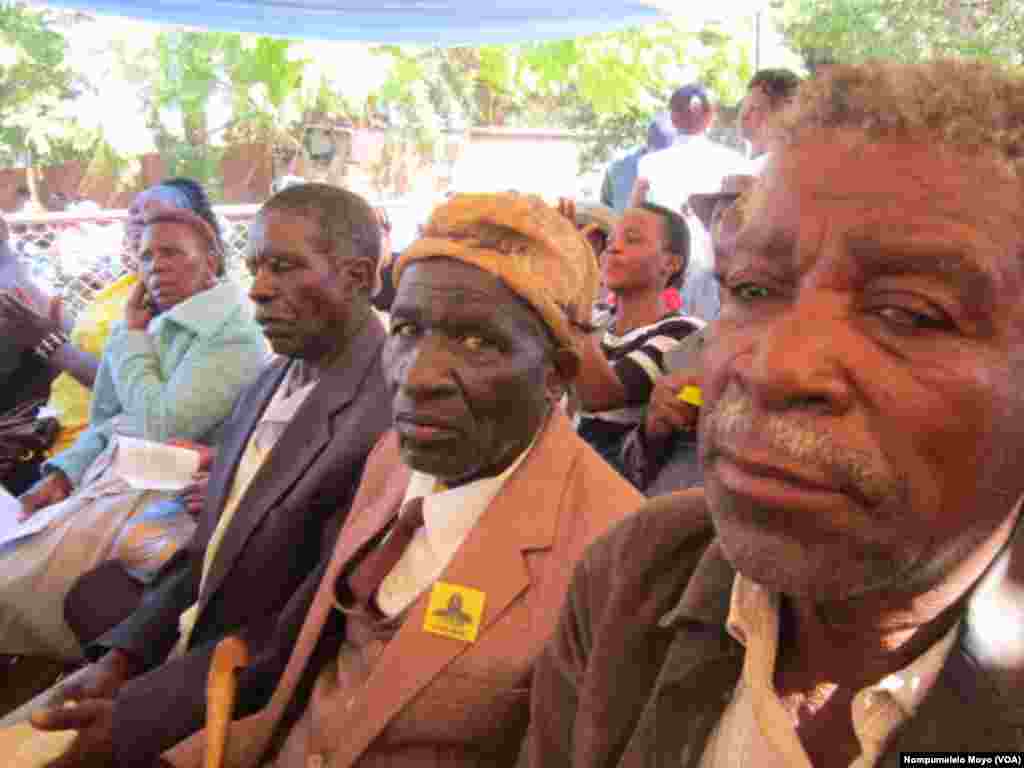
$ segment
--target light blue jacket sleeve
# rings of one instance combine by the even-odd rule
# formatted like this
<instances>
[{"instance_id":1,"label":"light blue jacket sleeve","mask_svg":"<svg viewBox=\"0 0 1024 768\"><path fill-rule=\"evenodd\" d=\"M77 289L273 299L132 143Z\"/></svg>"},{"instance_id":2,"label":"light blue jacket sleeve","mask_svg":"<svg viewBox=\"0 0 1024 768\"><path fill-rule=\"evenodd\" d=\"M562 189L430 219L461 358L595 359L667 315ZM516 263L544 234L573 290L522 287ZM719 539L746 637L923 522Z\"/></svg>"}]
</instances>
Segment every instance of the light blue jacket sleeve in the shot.
<instances>
[{"instance_id":1,"label":"light blue jacket sleeve","mask_svg":"<svg viewBox=\"0 0 1024 768\"><path fill-rule=\"evenodd\" d=\"M167 374L163 372L154 337L142 331L125 331L120 343L112 347L109 357L118 398L125 413L147 440L161 442L174 438L200 440L215 429L228 415L241 389L257 374L266 358L266 348L260 331L250 322L228 323L218 332L207 336L190 334L189 346L178 365Z\"/></svg>"},{"instance_id":2,"label":"light blue jacket sleeve","mask_svg":"<svg viewBox=\"0 0 1024 768\"><path fill-rule=\"evenodd\" d=\"M121 412L108 358L105 353L101 360L93 388L93 397L90 409L89 426L82 432L71 446L44 464L44 471L51 468L60 469L76 487L91 463L105 450L113 430L113 417Z\"/></svg>"},{"instance_id":3,"label":"light blue jacket sleeve","mask_svg":"<svg viewBox=\"0 0 1024 768\"><path fill-rule=\"evenodd\" d=\"M201 441L213 435L214 431L229 414L240 391L259 371L267 358L266 344L257 326L239 308L215 328L199 332L175 323L167 322L158 335L116 327L107 344L95 385L90 425L72 446L46 463L47 468L60 468L77 487L88 467L105 449L113 433L113 416L123 413L140 436L148 440L162 442L175 438Z\"/></svg>"}]
</instances>

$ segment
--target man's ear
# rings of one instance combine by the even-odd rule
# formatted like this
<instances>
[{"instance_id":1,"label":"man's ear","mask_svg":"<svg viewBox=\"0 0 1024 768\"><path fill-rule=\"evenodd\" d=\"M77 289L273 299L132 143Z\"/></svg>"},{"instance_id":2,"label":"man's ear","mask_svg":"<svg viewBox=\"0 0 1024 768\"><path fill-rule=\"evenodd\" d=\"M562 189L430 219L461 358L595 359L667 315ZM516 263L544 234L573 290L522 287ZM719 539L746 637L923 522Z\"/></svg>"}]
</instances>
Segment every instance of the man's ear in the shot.
<instances>
[{"instance_id":1,"label":"man's ear","mask_svg":"<svg viewBox=\"0 0 1024 768\"><path fill-rule=\"evenodd\" d=\"M668 277L683 269L682 260L679 254L666 248L664 251L666 257L665 266L664 278L667 284Z\"/></svg>"},{"instance_id":2,"label":"man's ear","mask_svg":"<svg viewBox=\"0 0 1024 768\"><path fill-rule=\"evenodd\" d=\"M709 129L715 118L717 107L714 105L709 105L702 117L702 128L705 132Z\"/></svg>"},{"instance_id":3,"label":"man's ear","mask_svg":"<svg viewBox=\"0 0 1024 768\"><path fill-rule=\"evenodd\" d=\"M209 281L211 284L216 283L219 278L219 268L220 260L216 251L211 248L208 252L206 261L207 261Z\"/></svg>"},{"instance_id":4,"label":"man's ear","mask_svg":"<svg viewBox=\"0 0 1024 768\"><path fill-rule=\"evenodd\" d=\"M575 351L567 347L557 347L551 354L551 365L547 373L546 388L549 398L553 401L557 401L566 393L578 374L580 366L580 358Z\"/></svg>"}]
</instances>

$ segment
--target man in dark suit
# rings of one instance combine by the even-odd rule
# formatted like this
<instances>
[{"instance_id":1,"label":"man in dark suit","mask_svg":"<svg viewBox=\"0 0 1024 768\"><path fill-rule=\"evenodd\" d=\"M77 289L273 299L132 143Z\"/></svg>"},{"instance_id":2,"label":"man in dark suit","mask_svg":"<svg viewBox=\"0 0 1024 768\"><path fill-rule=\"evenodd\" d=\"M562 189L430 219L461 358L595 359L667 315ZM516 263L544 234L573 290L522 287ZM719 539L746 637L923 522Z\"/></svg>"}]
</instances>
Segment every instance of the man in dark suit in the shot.
<instances>
[{"instance_id":1,"label":"man in dark suit","mask_svg":"<svg viewBox=\"0 0 1024 768\"><path fill-rule=\"evenodd\" d=\"M250 646L252 660L239 679L240 711L253 711L263 705L274 688L323 572L317 564L328 554L356 490L368 452L390 423L389 401L379 359L386 332L368 304L380 248L378 228L372 209L358 195L328 185L310 184L285 188L266 203L252 228L248 264L254 279L250 295L266 338L279 356L239 399L211 471L206 502L192 544L172 560L132 615L90 645L87 652L98 660L81 674L69 694L80 701L76 709L49 709L32 721L43 730L76 729L80 730L60 765L143 765L202 725L206 678L214 645L227 634L239 634Z\"/></svg>"}]
</instances>

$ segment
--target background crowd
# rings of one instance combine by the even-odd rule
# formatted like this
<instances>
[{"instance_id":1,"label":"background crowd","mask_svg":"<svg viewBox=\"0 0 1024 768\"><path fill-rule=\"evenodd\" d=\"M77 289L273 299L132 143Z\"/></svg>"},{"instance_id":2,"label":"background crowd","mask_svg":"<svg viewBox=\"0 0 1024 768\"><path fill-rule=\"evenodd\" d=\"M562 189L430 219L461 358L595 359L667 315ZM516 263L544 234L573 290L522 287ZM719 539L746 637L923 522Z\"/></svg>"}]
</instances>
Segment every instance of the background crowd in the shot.
<instances>
[{"instance_id":1,"label":"background crowd","mask_svg":"<svg viewBox=\"0 0 1024 768\"><path fill-rule=\"evenodd\" d=\"M1024 84L999 68L960 60L836 68L804 82L787 70L759 70L749 82L739 120L750 158L709 139L716 103L699 82L676 88L642 146L608 167L600 204L509 193L456 195L437 206L410 247L392 253L388 213L343 188L294 180L278 186L250 225L247 294L225 276L223 236L200 184L173 177L137 195L125 226L125 273L71 323L60 301L34 285L5 239L0 252L0 323L5 329L0 392L15 394L0 425L0 439L58 424L41 451L11 451L0 472L26 526L46 515L43 528L0 547L0 649L8 675L1 738L22 765L198 766L212 745L206 682L222 639L245 640L226 762L238 766L888 765L901 748L1020 749L1021 612L1014 551L1021 477L1014 447L1020 424L1020 126ZM136 490L116 472L119 445L134 437L195 451L200 469L184 491ZM958 707L979 712L951 734Z\"/></svg>"}]
</instances>

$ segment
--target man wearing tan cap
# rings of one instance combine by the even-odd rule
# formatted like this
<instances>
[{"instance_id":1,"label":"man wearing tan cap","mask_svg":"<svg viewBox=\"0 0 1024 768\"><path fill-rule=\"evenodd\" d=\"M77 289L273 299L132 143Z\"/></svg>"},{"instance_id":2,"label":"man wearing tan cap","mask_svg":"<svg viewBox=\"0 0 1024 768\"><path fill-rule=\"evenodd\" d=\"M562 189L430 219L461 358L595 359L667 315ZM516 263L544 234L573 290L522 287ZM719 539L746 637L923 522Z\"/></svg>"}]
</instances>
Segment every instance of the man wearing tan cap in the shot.
<instances>
[{"instance_id":1,"label":"man wearing tan cap","mask_svg":"<svg viewBox=\"0 0 1024 768\"><path fill-rule=\"evenodd\" d=\"M397 290L384 359L393 397L394 428L371 453L360 489L278 688L265 709L229 727L229 767L368 766L498 766L514 764L526 726L532 664L556 623L573 565L589 542L640 505L640 496L576 436L557 404L579 365L572 327L587 320L598 281L592 252L571 223L537 199L513 194L457 196L437 210L421 236L396 263ZM199 766L206 737L204 732L164 754L174 766Z\"/></svg>"}]
</instances>

